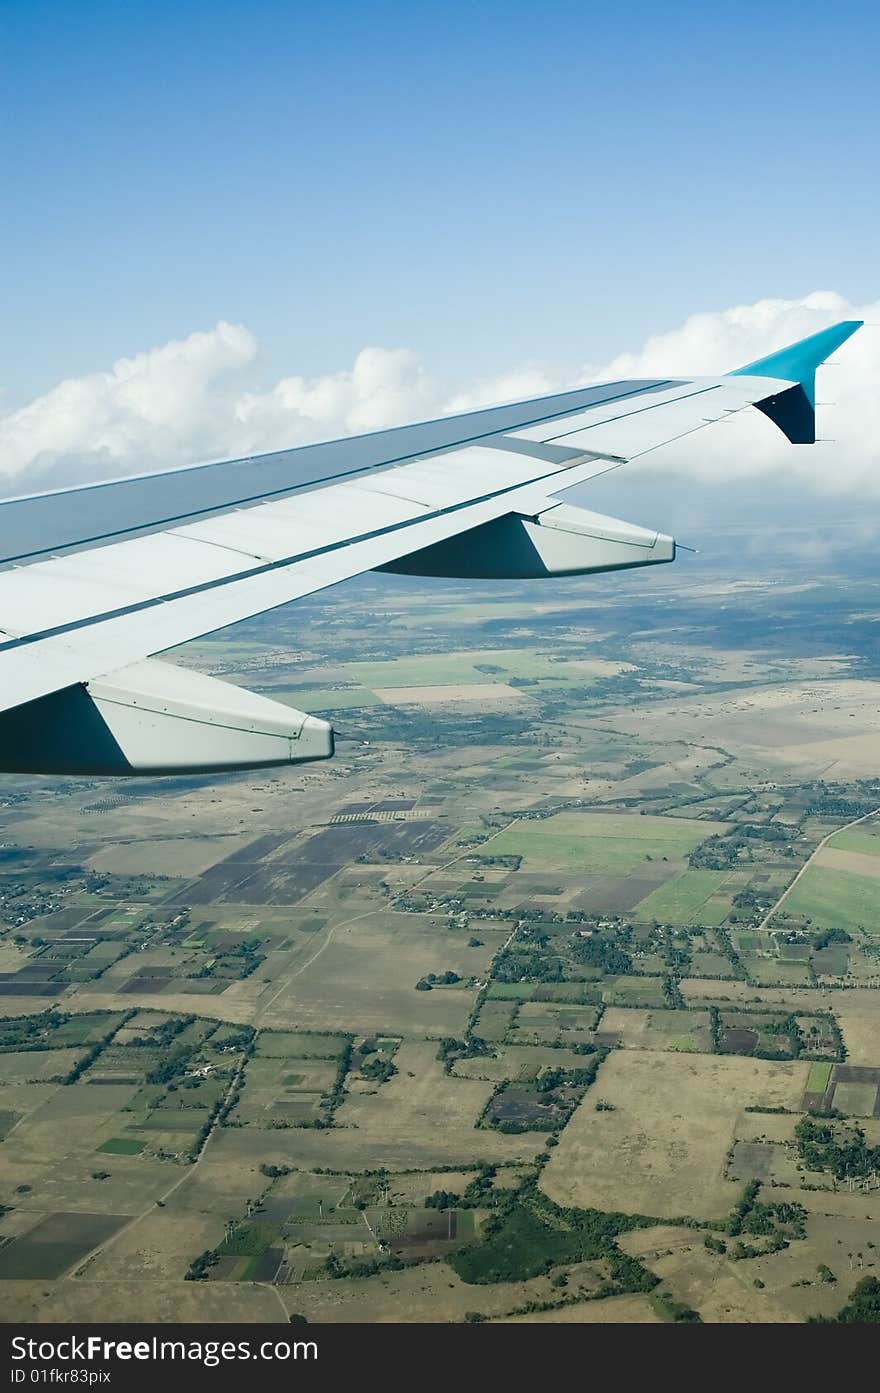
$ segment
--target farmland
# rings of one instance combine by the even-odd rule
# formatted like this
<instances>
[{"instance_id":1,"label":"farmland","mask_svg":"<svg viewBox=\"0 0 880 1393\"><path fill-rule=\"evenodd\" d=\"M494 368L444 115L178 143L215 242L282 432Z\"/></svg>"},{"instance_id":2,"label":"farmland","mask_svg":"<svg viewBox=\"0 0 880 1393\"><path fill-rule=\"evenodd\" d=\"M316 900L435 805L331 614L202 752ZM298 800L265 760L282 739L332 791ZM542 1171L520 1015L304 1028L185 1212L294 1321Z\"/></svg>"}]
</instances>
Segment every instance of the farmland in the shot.
<instances>
[{"instance_id":1,"label":"farmland","mask_svg":"<svg viewBox=\"0 0 880 1393\"><path fill-rule=\"evenodd\" d=\"M553 585L488 589L376 576L175 655L308 710L338 712L338 758L330 765L185 781L0 780L0 1285L5 1319L232 1320L616 1321L805 1319L835 1315L861 1276L874 1274L880 1144L880 818L880 674L863 620L873 600L859 579L790 592L757 580L746 593L722 571L703 588L635 577ZM845 621L847 657L831 646Z\"/></svg>"},{"instance_id":2,"label":"farmland","mask_svg":"<svg viewBox=\"0 0 880 1393\"><path fill-rule=\"evenodd\" d=\"M841 927L846 930L880 933L877 910L880 887L875 879L825 866L808 869L786 902L787 913L803 915L820 928Z\"/></svg>"}]
</instances>

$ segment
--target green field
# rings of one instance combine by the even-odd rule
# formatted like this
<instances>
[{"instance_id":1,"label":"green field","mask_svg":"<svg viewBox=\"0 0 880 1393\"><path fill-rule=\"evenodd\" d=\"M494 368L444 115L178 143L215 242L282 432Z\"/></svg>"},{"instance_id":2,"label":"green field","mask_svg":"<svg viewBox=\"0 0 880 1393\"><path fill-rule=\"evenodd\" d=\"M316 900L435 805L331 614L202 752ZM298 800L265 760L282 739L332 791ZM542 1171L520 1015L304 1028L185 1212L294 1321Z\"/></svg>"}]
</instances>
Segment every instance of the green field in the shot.
<instances>
[{"instance_id":1,"label":"green field","mask_svg":"<svg viewBox=\"0 0 880 1393\"><path fill-rule=\"evenodd\" d=\"M408 612L398 616L392 621L393 626L410 629L421 628L425 625L439 625L445 628L470 623L483 625L486 621L486 606L484 601L471 603L451 604L447 607L432 604L418 605L410 603ZM535 615L536 607L533 603L492 603L491 610L492 619L527 619ZM542 609L552 608L542 603Z\"/></svg>"},{"instance_id":2,"label":"green field","mask_svg":"<svg viewBox=\"0 0 880 1393\"><path fill-rule=\"evenodd\" d=\"M743 953L741 959L750 980L764 986L791 985L810 985L815 981L808 962L786 961L751 953Z\"/></svg>"},{"instance_id":3,"label":"green field","mask_svg":"<svg viewBox=\"0 0 880 1393\"><path fill-rule=\"evenodd\" d=\"M259 1034L256 1046L256 1055L282 1059L291 1057L323 1059L334 1058L340 1055L346 1043L346 1038L341 1035L287 1031L264 1031Z\"/></svg>"},{"instance_id":4,"label":"green field","mask_svg":"<svg viewBox=\"0 0 880 1393\"><path fill-rule=\"evenodd\" d=\"M536 989L536 984L532 982L515 982L511 983L491 983L487 994L490 999L525 1000L530 998Z\"/></svg>"},{"instance_id":5,"label":"green field","mask_svg":"<svg viewBox=\"0 0 880 1393\"><path fill-rule=\"evenodd\" d=\"M299 690L290 690L280 693L274 688L271 696L285 704L309 713L314 712L359 708L379 704L379 699L373 692L362 686L353 686L335 689Z\"/></svg>"},{"instance_id":6,"label":"green field","mask_svg":"<svg viewBox=\"0 0 880 1393\"><path fill-rule=\"evenodd\" d=\"M880 934L880 883L876 879L816 866L809 866L784 903L784 908L789 913L807 916L818 929L838 927L848 930L864 929L871 934Z\"/></svg>"},{"instance_id":7,"label":"green field","mask_svg":"<svg viewBox=\"0 0 880 1393\"><path fill-rule=\"evenodd\" d=\"M603 999L606 1003L628 1006L662 1007L665 1003L665 995L660 977L619 977L609 980L603 987Z\"/></svg>"},{"instance_id":8,"label":"green field","mask_svg":"<svg viewBox=\"0 0 880 1393\"><path fill-rule=\"evenodd\" d=\"M390 687L411 687L453 684L483 684L489 682L506 682L512 677L559 681L560 685L568 684L587 685L594 679L588 671L525 649L473 650L472 651L422 655L379 662L350 663L346 667L364 687L371 689Z\"/></svg>"},{"instance_id":9,"label":"green field","mask_svg":"<svg viewBox=\"0 0 880 1393\"><path fill-rule=\"evenodd\" d=\"M726 872L720 871L689 869L672 879L641 901L635 912L639 919L655 920L679 926L698 924L714 925L722 922L731 901L707 904L718 892L726 879Z\"/></svg>"},{"instance_id":10,"label":"green field","mask_svg":"<svg viewBox=\"0 0 880 1393\"><path fill-rule=\"evenodd\" d=\"M110 1138L97 1148L98 1152L120 1155L138 1155L143 1151L146 1141L133 1138Z\"/></svg>"},{"instance_id":11,"label":"green field","mask_svg":"<svg viewBox=\"0 0 880 1393\"><path fill-rule=\"evenodd\" d=\"M517 823L492 840L493 855L520 855L532 870L544 870L550 867L616 875L646 872L656 862L663 866L663 860L678 862L717 829L714 823L664 817L564 813L541 821ZM724 877L721 873L697 872L717 878L701 899L707 899Z\"/></svg>"},{"instance_id":12,"label":"green field","mask_svg":"<svg viewBox=\"0 0 880 1393\"><path fill-rule=\"evenodd\" d=\"M831 1063L815 1062L810 1065L806 1088L807 1093L824 1093L830 1079L832 1067Z\"/></svg>"},{"instance_id":13,"label":"green field","mask_svg":"<svg viewBox=\"0 0 880 1393\"><path fill-rule=\"evenodd\" d=\"M863 831L843 831L831 839L828 844L830 848L880 857L880 835L872 835Z\"/></svg>"}]
</instances>

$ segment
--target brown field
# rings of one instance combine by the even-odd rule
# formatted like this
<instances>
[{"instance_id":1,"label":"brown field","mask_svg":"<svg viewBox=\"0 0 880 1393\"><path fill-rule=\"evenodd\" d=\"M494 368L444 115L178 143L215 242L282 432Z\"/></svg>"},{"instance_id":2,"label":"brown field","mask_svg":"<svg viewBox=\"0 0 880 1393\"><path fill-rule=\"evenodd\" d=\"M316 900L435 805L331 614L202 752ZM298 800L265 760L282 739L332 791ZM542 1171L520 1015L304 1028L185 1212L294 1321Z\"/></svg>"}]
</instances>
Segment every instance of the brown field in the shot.
<instances>
[{"instance_id":1,"label":"brown field","mask_svg":"<svg viewBox=\"0 0 880 1393\"><path fill-rule=\"evenodd\" d=\"M828 993L816 988L795 986L761 987L740 980L728 979L723 980L688 978L681 982L680 987L683 997L690 1003L698 1005L704 1002L751 1002L762 1005L794 1006L798 1011L825 1011L833 1009L837 1014L841 1000L847 999L851 993Z\"/></svg>"},{"instance_id":2,"label":"brown field","mask_svg":"<svg viewBox=\"0 0 880 1393\"><path fill-rule=\"evenodd\" d=\"M815 853L811 864L880 880L880 856L826 846L821 848Z\"/></svg>"},{"instance_id":3,"label":"brown field","mask_svg":"<svg viewBox=\"0 0 880 1393\"><path fill-rule=\"evenodd\" d=\"M88 864L93 870L133 876L150 873L173 877L195 877L233 852L242 839L228 836L206 838L181 836L174 838L146 838L104 847L88 860Z\"/></svg>"},{"instance_id":4,"label":"brown field","mask_svg":"<svg viewBox=\"0 0 880 1393\"><path fill-rule=\"evenodd\" d=\"M603 1014L601 1022L601 1034L615 1035L621 1048L648 1050L676 1050L686 1052L711 1052L708 1011L653 1010L608 1006Z\"/></svg>"},{"instance_id":5,"label":"brown field","mask_svg":"<svg viewBox=\"0 0 880 1393\"><path fill-rule=\"evenodd\" d=\"M6 1084L48 1081L55 1079L63 1079L85 1051L77 1048L63 1048L52 1050L38 1050L4 1053L0 1054L0 1083Z\"/></svg>"},{"instance_id":6,"label":"brown field","mask_svg":"<svg viewBox=\"0 0 880 1393\"><path fill-rule=\"evenodd\" d=\"M476 991L467 989L415 991L417 981L430 972L437 974L452 969L464 977L483 971L494 948L487 934L482 948L467 948L467 935L440 930L430 917L369 910L313 937L309 958L275 981L257 1002L260 1023L265 1026L285 1026L293 1022L304 1028L338 1028L357 1031L384 1031L442 1036L460 1033L473 1005Z\"/></svg>"},{"instance_id":7,"label":"brown field","mask_svg":"<svg viewBox=\"0 0 880 1393\"><path fill-rule=\"evenodd\" d=\"M542 1176L542 1189L559 1204L674 1217L722 1218L736 1199L740 1188L723 1177L724 1158L743 1107L760 1103L798 1108L809 1066L732 1057L622 1051L613 1053L603 1064L595 1084L572 1117ZM595 1112L597 1096L613 1104L613 1111Z\"/></svg>"},{"instance_id":8,"label":"brown field","mask_svg":"<svg viewBox=\"0 0 880 1393\"><path fill-rule=\"evenodd\" d=\"M481 1161L516 1161L532 1158L544 1145L544 1135L531 1132L509 1135L473 1126L493 1089L492 1083L446 1075L436 1059L436 1042L407 1040L394 1055L398 1073L373 1094L349 1094L336 1114L337 1127L329 1131L298 1128L263 1130L253 1127L215 1131L206 1153L212 1164L250 1162L254 1169L262 1162L283 1163L305 1169L320 1166L357 1171L383 1166L390 1170L422 1169L445 1164L473 1165Z\"/></svg>"},{"instance_id":9,"label":"brown field","mask_svg":"<svg viewBox=\"0 0 880 1393\"><path fill-rule=\"evenodd\" d=\"M286 1320L286 1310L274 1289L249 1283L225 1283L114 1281L93 1282L81 1279L56 1282L5 1281L2 1289L4 1322L91 1323L99 1311L102 1322L113 1323L156 1321L172 1328L178 1322L227 1324L231 1322L266 1323Z\"/></svg>"},{"instance_id":10,"label":"brown field","mask_svg":"<svg viewBox=\"0 0 880 1393\"><path fill-rule=\"evenodd\" d=\"M26 963L29 955L23 948L8 939L4 939L0 944L0 973L14 973Z\"/></svg>"},{"instance_id":11,"label":"brown field","mask_svg":"<svg viewBox=\"0 0 880 1393\"><path fill-rule=\"evenodd\" d=\"M667 741L679 737L689 744L718 745L735 752L752 772L782 770L808 777L820 776L829 780L864 777L865 771L880 768L880 682L849 680L793 683L734 692L678 698L652 707L652 719L661 725ZM642 711L615 714L609 724L617 729L639 735L644 718Z\"/></svg>"},{"instance_id":12,"label":"brown field","mask_svg":"<svg viewBox=\"0 0 880 1393\"><path fill-rule=\"evenodd\" d=\"M840 1309L856 1282L872 1271L867 1265L850 1267L848 1253L861 1250L869 1262L873 1256L865 1247L873 1232L871 1221L812 1213L807 1221L807 1239L792 1241L785 1250L765 1256L738 1261L708 1252L693 1230L669 1227L631 1232L620 1237L619 1247L640 1259L661 1278L663 1290L699 1311L705 1322L733 1323L803 1322L813 1315L833 1315ZM824 1262L838 1278L835 1284L817 1281L817 1266ZM803 1203L802 1191L773 1190L767 1193L774 1200L786 1195ZM756 1278L765 1285L755 1288Z\"/></svg>"},{"instance_id":13,"label":"brown field","mask_svg":"<svg viewBox=\"0 0 880 1393\"><path fill-rule=\"evenodd\" d=\"M655 1312L647 1295L641 1294L629 1294L605 1299L577 1302L546 1311L501 1318L495 1323L595 1323L599 1324L648 1323L661 1323L661 1317Z\"/></svg>"},{"instance_id":14,"label":"brown field","mask_svg":"<svg viewBox=\"0 0 880 1393\"><path fill-rule=\"evenodd\" d=\"M165 1284L182 1280L193 1258L200 1253L218 1245L224 1237L225 1219L219 1215L175 1214L152 1210L145 1218L131 1224L86 1263L83 1275L89 1282L120 1281L138 1281ZM228 1218L239 1217L241 1205L230 1211Z\"/></svg>"},{"instance_id":15,"label":"brown field","mask_svg":"<svg viewBox=\"0 0 880 1393\"><path fill-rule=\"evenodd\" d=\"M880 1029L878 1025L878 1009L880 1002L877 992L864 989L844 991L834 993L834 1011L843 1035L847 1051L847 1063L867 1066L880 1065Z\"/></svg>"},{"instance_id":16,"label":"brown field","mask_svg":"<svg viewBox=\"0 0 880 1393\"><path fill-rule=\"evenodd\" d=\"M369 1323L450 1322L463 1320L466 1312L474 1311L489 1316L503 1316L532 1300L545 1301L559 1298L546 1275L521 1282L472 1285L464 1283L443 1261L363 1279L315 1281L284 1289L284 1297L291 1310L301 1312L314 1322L365 1322Z\"/></svg>"},{"instance_id":17,"label":"brown field","mask_svg":"<svg viewBox=\"0 0 880 1393\"><path fill-rule=\"evenodd\" d=\"M496 1082L502 1079L532 1076L542 1067L578 1068L583 1066L583 1057L570 1050L553 1046L508 1044L496 1047L498 1057L482 1056L460 1060L453 1067L453 1076L460 1078L489 1080Z\"/></svg>"}]
</instances>

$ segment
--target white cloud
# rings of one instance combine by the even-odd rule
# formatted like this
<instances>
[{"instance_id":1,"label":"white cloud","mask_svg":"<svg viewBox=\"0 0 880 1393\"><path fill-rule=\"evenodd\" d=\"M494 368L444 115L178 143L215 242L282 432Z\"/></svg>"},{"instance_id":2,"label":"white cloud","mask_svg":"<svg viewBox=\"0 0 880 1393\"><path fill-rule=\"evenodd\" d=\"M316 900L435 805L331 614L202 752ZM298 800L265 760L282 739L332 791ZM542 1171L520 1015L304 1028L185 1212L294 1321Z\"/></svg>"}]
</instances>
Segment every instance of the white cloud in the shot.
<instances>
[{"instance_id":1,"label":"white cloud","mask_svg":"<svg viewBox=\"0 0 880 1393\"><path fill-rule=\"evenodd\" d=\"M0 471L19 486L33 486L143 471L225 450L222 385L229 375L241 372L257 355L257 341L246 328L221 322L212 330L117 361L110 370L64 381L46 394L0 418Z\"/></svg>"},{"instance_id":2,"label":"white cloud","mask_svg":"<svg viewBox=\"0 0 880 1393\"><path fill-rule=\"evenodd\" d=\"M579 381L659 374L721 373L845 317L880 321L880 304L858 307L832 292L819 292L799 301L765 300L752 305L694 315L676 330L649 338L642 347L601 366L589 365L566 382L555 381L538 362L469 383L448 384L431 377L413 352L366 347L347 370L319 376L289 376L262 391L250 387L259 347L247 328L222 322L214 328L116 362L110 370L66 381L24 407L0 415L0 479L7 493L279 448L567 388ZM880 334L867 327L840 351L841 367L822 370L818 397L838 404L820 412L820 432L836 437L836 444L792 448L758 412L744 413L723 430L711 430L652 454L631 468L696 477L708 482L753 476L793 476L820 491L880 493L880 393Z\"/></svg>"},{"instance_id":3,"label":"white cloud","mask_svg":"<svg viewBox=\"0 0 880 1393\"><path fill-rule=\"evenodd\" d=\"M545 369L539 363L531 363L498 375L479 379L455 391L448 399L443 409L450 412L465 412L500 403L526 399L565 389L563 385L549 377Z\"/></svg>"},{"instance_id":4,"label":"white cloud","mask_svg":"<svg viewBox=\"0 0 880 1393\"><path fill-rule=\"evenodd\" d=\"M361 350L350 370L312 378L298 376L281 379L270 391L243 394L234 405L235 438L240 442L246 437L248 451L281 447L333 435L366 432L408 421L436 410L438 391L413 352L372 347Z\"/></svg>"}]
</instances>

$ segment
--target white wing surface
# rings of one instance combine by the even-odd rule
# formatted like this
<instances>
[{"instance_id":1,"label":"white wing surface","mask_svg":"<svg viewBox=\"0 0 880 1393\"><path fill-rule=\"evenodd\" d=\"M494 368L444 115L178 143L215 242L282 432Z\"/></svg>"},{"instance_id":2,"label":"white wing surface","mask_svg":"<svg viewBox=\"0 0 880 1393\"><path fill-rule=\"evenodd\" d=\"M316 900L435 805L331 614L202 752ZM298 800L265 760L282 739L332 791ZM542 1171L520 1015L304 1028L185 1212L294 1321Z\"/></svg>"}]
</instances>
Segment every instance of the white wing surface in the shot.
<instances>
[{"instance_id":1,"label":"white wing surface","mask_svg":"<svg viewBox=\"0 0 880 1393\"><path fill-rule=\"evenodd\" d=\"M723 378L618 382L274 454L0 502L0 769L109 774L229 769L323 758L332 753L332 732L327 723L235 687L155 660L168 649L373 568L457 576L547 576L622 569L674 560L672 538L563 504L554 494L755 404L797 444L814 440L813 382L816 366L859 326L848 321Z\"/></svg>"}]
</instances>

